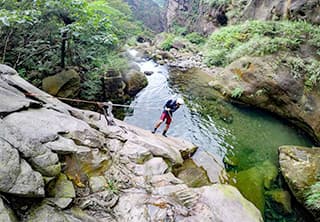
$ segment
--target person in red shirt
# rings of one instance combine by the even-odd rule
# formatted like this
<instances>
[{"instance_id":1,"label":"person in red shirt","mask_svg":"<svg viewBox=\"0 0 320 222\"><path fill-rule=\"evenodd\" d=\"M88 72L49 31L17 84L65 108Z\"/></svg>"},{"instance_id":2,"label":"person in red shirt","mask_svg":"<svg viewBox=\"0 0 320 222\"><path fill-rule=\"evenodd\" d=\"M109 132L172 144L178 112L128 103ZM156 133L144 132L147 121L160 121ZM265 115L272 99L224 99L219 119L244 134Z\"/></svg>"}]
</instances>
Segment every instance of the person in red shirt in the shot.
<instances>
[{"instance_id":1,"label":"person in red shirt","mask_svg":"<svg viewBox=\"0 0 320 222\"><path fill-rule=\"evenodd\" d=\"M151 133L155 133L162 123L166 120L166 126L162 134L162 135L166 137L167 136L166 134L170 126L170 124L172 120L172 115L180 106L184 104L184 103L183 99L179 98L175 100L173 100L171 99L167 101L165 105L164 104L164 109L161 115L159 120L156 124L154 129Z\"/></svg>"}]
</instances>

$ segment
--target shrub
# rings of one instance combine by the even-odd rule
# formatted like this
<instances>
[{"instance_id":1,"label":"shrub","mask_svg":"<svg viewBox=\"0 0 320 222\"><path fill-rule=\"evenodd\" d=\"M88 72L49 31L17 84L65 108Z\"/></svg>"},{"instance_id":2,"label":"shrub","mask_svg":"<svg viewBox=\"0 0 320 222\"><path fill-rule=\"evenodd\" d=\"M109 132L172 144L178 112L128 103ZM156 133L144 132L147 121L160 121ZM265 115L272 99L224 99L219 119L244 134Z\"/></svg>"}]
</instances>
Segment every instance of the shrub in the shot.
<instances>
[{"instance_id":1,"label":"shrub","mask_svg":"<svg viewBox=\"0 0 320 222\"><path fill-rule=\"evenodd\" d=\"M215 6L226 5L232 2L230 1L232 0L201 0L202 3L206 3L212 6L213 7Z\"/></svg>"},{"instance_id":2,"label":"shrub","mask_svg":"<svg viewBox=\"0 0 320 222\"><path fill-rule=\"evenodd\" d=\"M205 38L203 37L198 33L194 32L188 34L184 37L192 43L196 44L198 44L196 45L201 44L205 42Z\"/></svg>"},{"instance_id":3,"label":"shrub","mask_svg":"<svg viewBox=\"0 0 320 222\"><path fill-rule=\"evenodd\" d=\"M239 25L230 26L222 28L217 32L213 33L209 38L206 45L205 55L207 64L210 66L219 64L221 66L227 65L236 59L246 55L260 56L274 53L283 50L297 50L302 43L309 44L318 47L320 46L320 32L318 28L311 24L299 21L300 22L283 21L279 22L273 21L263 22L265 21L250 21Z\"/></svg>"},{"instance_id":4,"label":"shrub","mask_svg":"<svg viewBox=\"0 0 320 222\"><path fill-rule=\"evenodd\" d=\"M169 51L172 47L172 45L175 39L175 35L171 34L168 34L165 39L160 45L160 47L162 50L166 50Z\"/></svg>"}]
</instances>

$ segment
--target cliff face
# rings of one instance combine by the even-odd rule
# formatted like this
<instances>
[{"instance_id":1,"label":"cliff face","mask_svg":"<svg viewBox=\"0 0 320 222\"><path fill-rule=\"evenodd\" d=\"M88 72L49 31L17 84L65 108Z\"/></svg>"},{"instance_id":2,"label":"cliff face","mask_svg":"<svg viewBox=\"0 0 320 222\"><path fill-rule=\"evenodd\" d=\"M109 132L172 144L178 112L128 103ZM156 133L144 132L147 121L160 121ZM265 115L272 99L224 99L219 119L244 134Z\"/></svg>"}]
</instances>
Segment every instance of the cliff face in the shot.
<instances>
[{"instance_id":1,"label":"cliff face","mask_svg":"<svg viewBox=\"0 0 320 222\"><path fill-rule=\"evenodd\" d=\"M168 30L173 29L177 25L182 27L186 27L189 32L193 32L195 31L204 34L209 34L213 32L218 26L226 24L227 20L224 20L224 15L225 5L213 5L205 1L197 0L168 0L165 11L166 27Z\"/></svg>"},{"instance_id":2,"label":"cliff face","mask_svg":"<svg viewBox=\"0 0 320 222\"><path fill-rule=\"evenodd\" d=\"M128 4L132 10L134 17L138 20L142 21L147 27L156 32L160 32L164 31L164 20L161 8L158 4L151 0L125 0Z\"/></svg>"},{"instance_id":3,"label":"cliff face","mask_svg":"<svg viewBox=\"0 0 320 222\"><path fill-rule=\"evenodd\" d=\"M252 0L247 3L244 8L241 15L241 20L253 19L264 20L278 20L285 19L296 20L301 19L316 24L320 24L320 0L275 0L277 1L271 0Z\"/></svg>"},{"instance_id":4,"label":"cliff face","mask_svg":"<svg viewBox=\"0 0 320 222\"><path fill-rule=\"evenodd\" d=\"M231 3L219 3L219 1L193 0L168 0L165 9L166 28L169 30L174 28L176 25L187 28L189 32L195 31L204 34L209 34L219 27L228 23L239 23L239 21L252 20L280 20L285 19L296 20L301 19L316 24L320 24L320 0L274 0L228 1Z\"/></svg>"}]
</instances>

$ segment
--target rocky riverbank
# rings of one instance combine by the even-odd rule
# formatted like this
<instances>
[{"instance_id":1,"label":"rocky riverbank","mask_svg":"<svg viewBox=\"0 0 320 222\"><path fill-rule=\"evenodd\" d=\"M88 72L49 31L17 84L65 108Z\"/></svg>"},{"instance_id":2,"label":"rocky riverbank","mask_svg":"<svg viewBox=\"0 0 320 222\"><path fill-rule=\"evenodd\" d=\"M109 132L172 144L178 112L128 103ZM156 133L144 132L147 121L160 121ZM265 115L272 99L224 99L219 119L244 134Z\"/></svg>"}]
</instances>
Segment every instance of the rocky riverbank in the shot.
<instances>
[{"instance_id":1,"label":"rocky riverbank","mask_svg":"<svg viewBox=\"0 0 320 222\"><path fill-rule=\"evenodd\" d=\"M65 104L34 87L20 78L14 70L1 64L0 69L0 112L1 116L0 125L1 158L0 189L1 193L0 221L107 221L191 221L207 219L207 221L262 221L261 213L251 203L244 199L236 188L228 185L214 184L196 188L187 187L186 183L174 176L171 169L184 163L184 157L191 155L197 149L192 143L175 138L165 138L116 120L116 126L107 126L103 117L98 113L76 109ZM217 172L224 170L217 164Z\"/></svg>"}]
</instances>

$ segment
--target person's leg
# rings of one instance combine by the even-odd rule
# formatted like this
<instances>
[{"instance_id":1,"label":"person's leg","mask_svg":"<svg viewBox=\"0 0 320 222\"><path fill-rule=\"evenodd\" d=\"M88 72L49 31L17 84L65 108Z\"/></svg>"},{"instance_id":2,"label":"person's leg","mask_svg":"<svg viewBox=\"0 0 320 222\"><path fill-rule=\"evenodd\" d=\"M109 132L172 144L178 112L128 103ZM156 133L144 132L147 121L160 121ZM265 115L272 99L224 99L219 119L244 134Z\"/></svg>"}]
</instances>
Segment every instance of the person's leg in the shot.
<instances>
[{"instance_id":1,"label":"person's leg","mask_svg":"<svg viewBox=\"0 0 320 222\"><path fill-rule=\"evenodd\" d=\"M166 134L170 126L171 121L171 117L169 115L166 120L166 126L162 134L162 135L166 137L167 135Z\"/></svg>"},{"instance_id":2,"label":"person's leg","mask_svg":"<svg viewBox=\"0 0 320 222\"><path fill-rule=\"evenodd\" d=\"M151 132L153 133L157 132L156 131L163 122L164 121L166 117L166 113L164 111L161 115L159 120L156 124L153 131Z\"/></svg>"},{"instance_id":3,"label":"person's leg","mask_svg":"<svg viewBox=\"0 0 320 222\"><path fill-rule=\"evenodd\" d=\"M153 131L151 132L153 133L157 132L156 131L163 122L164 121L160 119L156 124Z\"/></svg>"},{"instance_id":4,"label":"person's leg","mask_svg":"<svg viewBox=\"0 0 320 222\"><path fill-rule=\"evenodd\" d=\"M163 136L167 137L167 135L166 134L170 126L170 124L166 124L166 126L162 134Z\"/></svg>"}]
</instances>

